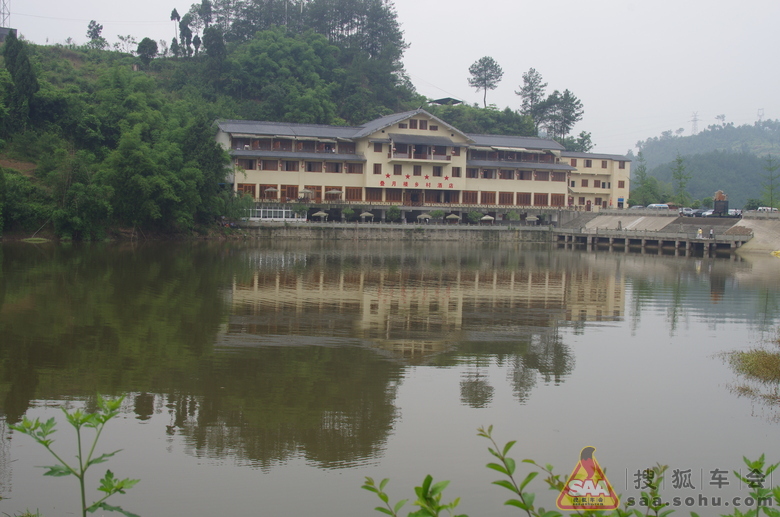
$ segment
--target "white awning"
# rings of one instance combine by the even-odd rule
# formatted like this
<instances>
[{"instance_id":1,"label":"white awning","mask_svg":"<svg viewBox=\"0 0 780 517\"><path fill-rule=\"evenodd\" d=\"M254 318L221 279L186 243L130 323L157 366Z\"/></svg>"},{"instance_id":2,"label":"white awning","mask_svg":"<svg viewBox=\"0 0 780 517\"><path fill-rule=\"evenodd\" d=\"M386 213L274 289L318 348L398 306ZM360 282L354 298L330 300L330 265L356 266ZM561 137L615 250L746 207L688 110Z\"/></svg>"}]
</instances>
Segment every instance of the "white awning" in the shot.
<instances>
[{"instance_id":1,"label":"white awning","mask_svg":"<svg viewBox=\"0 0 780 517\"><path fill-rule=\"evenodd\" d=\"M520 148L504 147L494 146L491 148L500 151L519 152L523 152L528 151L524 148Z\"/></svg>"}]
</instances>

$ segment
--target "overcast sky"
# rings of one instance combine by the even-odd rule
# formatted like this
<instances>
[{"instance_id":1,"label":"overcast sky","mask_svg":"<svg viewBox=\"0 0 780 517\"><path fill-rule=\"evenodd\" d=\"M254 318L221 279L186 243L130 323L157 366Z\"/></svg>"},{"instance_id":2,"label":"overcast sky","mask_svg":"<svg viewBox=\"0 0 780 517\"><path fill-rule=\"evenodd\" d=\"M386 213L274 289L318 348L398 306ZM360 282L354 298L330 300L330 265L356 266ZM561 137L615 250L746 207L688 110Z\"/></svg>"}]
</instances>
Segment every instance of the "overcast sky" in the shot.
<instances>
[{"instance_id":1,"label":"overcast sky","mask_svg":"<svg viewBox=\"0 0 780 517\"><path fill-rule=\"evenodd\" d=\"M405 54L405 67L419 93L431 98L453 97L481 105L483 94L468 86L468 67L484 55L496 59L505 73L496 90L488 91L487 101L502 109L519 107L521 98L514 93L521 86L523 73L534 67L548 84L547 92L568 89L584 103L585 115L573 132L591 131L595 152L623 154L639 140L660 135L661 131L683 129L690 135L696 111L699 131L716 122L718 114L737 125L754 123L762 110L764 119L780 119L780 68L777 53L780 48L780 0L744 0L736 3L719 0L559 0L555 2L496 0L395 0L398 17L410 47ZM192 3L172 0L10 0L10 22L27 40L40 44L64 43L69 36L78 44L85 42L87 25L93 18L104 26L103 36L112 44L120 34L171 41L175 31L169 15L174 7L183 15Z\"/></svg>"}]
</instances>

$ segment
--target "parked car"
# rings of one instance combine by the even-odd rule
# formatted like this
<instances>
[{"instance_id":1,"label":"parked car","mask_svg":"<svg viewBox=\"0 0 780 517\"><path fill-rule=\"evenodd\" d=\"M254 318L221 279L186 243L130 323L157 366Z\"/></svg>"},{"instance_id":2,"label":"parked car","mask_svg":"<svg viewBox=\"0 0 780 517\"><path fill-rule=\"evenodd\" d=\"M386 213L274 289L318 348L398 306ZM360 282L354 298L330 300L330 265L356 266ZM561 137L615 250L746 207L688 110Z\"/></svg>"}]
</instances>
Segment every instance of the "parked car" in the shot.
<instances>
[{"instance_id":1,"label":"parked car","mask_svg":"<svg viewBox=\"0 0 780 517\"><path fill-rule=\"evenodd\" d=\"M664 210L668 210L670 205L662 203L658 203L660 204L651 204L646 207L649 209Z\"/></svg>"},{"instance_id":2,"label":"parked car","mask_svg":"<svg viewBox=\"0 0 780 517\"><path fill-rule=\"evenodd\" d=\"M630 207L628 208L630 209L642 209L645 207L642 205L634 205Z\"/></svg>"},{"instance_id":3,"label":"parked car","mask_svg":"<svg viewBox=\"0 0 780 517\"><path fill-rule=\"evenodd\" d=\"M702 211L701 217L709 217L713 215L714 211L710 209L703 212Z\"/></svg>"},{"instance_id":4,"label":"parked car","mask_svg":"<svg viewBox=\"0 0 780 517\"><path fill-rule=\"evenodd\" d=\"M688 207L684 207L679 210L680 215L689 217L693 216L694 209Z\"/></svg>"},{"instance_id":5,"label":"parked car","mask_svg":"<svg viewBox=\"0 0 780 517\"><path fill-rule=\"evenodd\" d=\"M693 210L692 215L692 217L702 217L702 214L707 211L709 210L707 209L703 208L701 209L697 209Z\"/></svg>"},{"instance_id":6,"label":"parked car","mask_svg":"<svg viewBox=\"0 0 780 517\"><path fill-rule=\"evenodd\" d=\"M777 208L769 207L758 207L757 210L759 212L778 212L778 210Z\"/></svg>"}]
</instances>

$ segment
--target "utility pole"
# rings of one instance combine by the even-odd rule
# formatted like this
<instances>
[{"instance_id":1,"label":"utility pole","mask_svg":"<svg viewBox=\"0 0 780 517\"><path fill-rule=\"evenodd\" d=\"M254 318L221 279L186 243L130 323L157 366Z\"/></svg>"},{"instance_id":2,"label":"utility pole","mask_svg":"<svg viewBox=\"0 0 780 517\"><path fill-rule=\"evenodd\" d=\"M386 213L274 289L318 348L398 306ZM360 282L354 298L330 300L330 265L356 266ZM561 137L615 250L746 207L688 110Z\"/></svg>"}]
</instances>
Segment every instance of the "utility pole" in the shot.
<instances>
[{"instance_id":1,"label":"utility pole","mask_svg":"<svg viewBox=\"0 0 780 517\"><path fill-rule=\"evenodd\" d=\"M693 112L692 118L691 123L692 121L692 129L691 134L693 135L697 134L698 130L698 115L697 117L698 112Z\"/></svg>"},{"instance_id":2,"label":"utility pole","mask_svg":"<svg viewBox=\"0 0 780 517\"><path fill-rule=\"evenodd\" d=\"M10 0L0 0L0 27L9 28L10 26Z\"/></svg>"}]
</instances>

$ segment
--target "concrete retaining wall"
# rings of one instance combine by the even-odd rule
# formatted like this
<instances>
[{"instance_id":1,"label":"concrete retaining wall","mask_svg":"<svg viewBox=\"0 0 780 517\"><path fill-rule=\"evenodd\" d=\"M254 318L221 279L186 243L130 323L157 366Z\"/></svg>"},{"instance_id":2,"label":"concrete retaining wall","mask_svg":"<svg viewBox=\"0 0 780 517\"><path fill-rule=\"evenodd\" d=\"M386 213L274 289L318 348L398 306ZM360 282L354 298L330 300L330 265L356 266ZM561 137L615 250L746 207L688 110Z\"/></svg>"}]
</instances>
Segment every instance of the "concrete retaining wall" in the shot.
<instances>
[{"instance_id":1,"label":"concrete retaining wall","mask_svg":"<svg viewBox=\"0 0 780 517\"><path fill-rule=\"evenodd\" d=\"M437 225L347 224L310 223L302 224L266 223L258 227L244 228L250 236L259 239L318 240L414 241L523 242L536 242L545 243L553 241L553 231L548 227L472 226L459 225L455 226Z\"/></svg>"}]
</instances>

